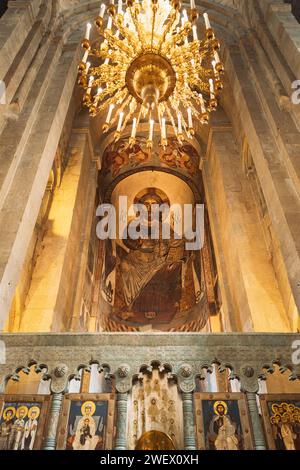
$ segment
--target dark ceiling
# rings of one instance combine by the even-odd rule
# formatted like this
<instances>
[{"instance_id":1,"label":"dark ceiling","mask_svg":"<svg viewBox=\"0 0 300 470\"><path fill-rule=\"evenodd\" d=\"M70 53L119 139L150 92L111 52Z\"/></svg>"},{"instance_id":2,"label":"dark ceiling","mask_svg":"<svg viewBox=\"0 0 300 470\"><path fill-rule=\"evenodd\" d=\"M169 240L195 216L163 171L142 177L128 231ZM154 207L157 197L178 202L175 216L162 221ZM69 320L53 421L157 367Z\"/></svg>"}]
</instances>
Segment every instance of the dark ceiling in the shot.
<instances>
[{"instance_id":1,"label":"dark ceiling","mask_svg":"<svg viewBox=\"0 0 300 470\"><path fill-rule=\"evenodd\" d=\"M0 18L6 10L7 8L8 0L0 0Z\"/></svg>"},{"instance_id":2,"label":"dark ceiling","mask_svg":"<svg viewBox=\"0 0 300 470\"><path fill-rule=\"evenodd\" d=\"M292 5L292 11L297 20L300 22L300 0L284 0L286 4L287 3L288 3Z\"/></svg>"}]
</instances>

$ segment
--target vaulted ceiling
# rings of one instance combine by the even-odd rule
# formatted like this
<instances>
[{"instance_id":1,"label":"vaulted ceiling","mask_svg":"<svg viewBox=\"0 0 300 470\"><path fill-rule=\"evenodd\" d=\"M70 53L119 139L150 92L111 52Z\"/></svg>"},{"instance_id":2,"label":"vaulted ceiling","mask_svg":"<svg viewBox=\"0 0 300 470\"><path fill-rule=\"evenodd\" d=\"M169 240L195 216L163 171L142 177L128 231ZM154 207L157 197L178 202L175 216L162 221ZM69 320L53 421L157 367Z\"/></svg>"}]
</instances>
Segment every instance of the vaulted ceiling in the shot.
<instances>
[{"instance_id":1,"label":"vaulted ceiling","mask_svg":"<svg viewBox=\"0 0 300 470\"><path fill-rule=\"evenodd\" d=\"M97 3L90 0L58 0L59 6L60 6L60 10L64 10L76 7L76 6L84 4L84 3L91 4ZM244 3L243 0L212 0L204 2L207 4L220 4L227 7L234 8L234 9L238 8L241 3ZM198 4L197 0L196 1Z\"/></svg>"}]
</instances>

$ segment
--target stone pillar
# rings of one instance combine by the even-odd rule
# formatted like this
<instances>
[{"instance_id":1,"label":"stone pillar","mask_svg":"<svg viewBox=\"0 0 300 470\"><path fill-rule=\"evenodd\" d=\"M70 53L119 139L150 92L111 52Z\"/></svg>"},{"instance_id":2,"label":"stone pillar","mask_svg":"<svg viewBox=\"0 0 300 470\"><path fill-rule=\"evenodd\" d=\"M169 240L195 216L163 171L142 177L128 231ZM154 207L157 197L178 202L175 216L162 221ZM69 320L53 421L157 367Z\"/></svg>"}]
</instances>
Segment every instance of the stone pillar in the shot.
<instances>
[{"instance_id":1,"label":"stone pillar","mask_svg":"<svg viewBox=\"0 0 300 470\"><path fill-rule=\"evenodd\" d=\"M43 450L55 450L56 444L56 440L58 424L60 415L63 396L62 392L58 393L54 393L52 396L52 400L50 412L49 423L46 437L44 443Z\"/></svg>"},{"instance_id":2,"label":"stone pillar","mask_svg":"<svg viewBox=\"0 0 300 470\"><path fill-rule=\"evenodd\" d=\"M63 397L63 394L66 388L68 380L68 367L64 364L60 364L55 367L52 376L51 385L52 399L48 424L46 435L43 446L43 450L55 450L56 446L57 432L61 410Z\"/></svg>"},{"instance_id":3,"label":"stone pillar","mask_svg":"<svg viewBox=\"0 0 300 470\"><path fill-rule=\"evenodd\" d=\"M229 47L227 58L225 62L226 70L235 89L230 105L232 115L239 115L242 126L236 125L239 135L244 135L245 139L248 144L263 197L264 214L268 216L273 239L278 246L282 257L282 274L277 272L277 283L282 285L283 293L285 285L290 287L292 298L285 304L290 305L295 302L298 311L300 307L300 290L298 281L300 274L300 247L298 230L300 218L300 206L299 202L300 182L297 142L299 138L299 132L295 125L295 118L283 111L274 99L275 89L270 86L271 81L279 83L283 78L283 71L279 81L277 76L269 65L265 55L261 57L256 53L262 49L256 42L254 49L250 40L243 41L243 48L242 53L233 47ZM300 67L298 53L291 52L295 47L284 33L282 23L277 31L281 31L280 36L281 50L285 58L292 53L294 56L295 66L289 61L290 68L299 73L295 73L296 78L300 74ZM299 320L296 309L289 318L289 331L297 331ZM288 81L289 97L282 90L278 96L278 101L285 100L288 110L290 106L291 80L289 77ZM267 71L272 73L272 80L267 81L263 79ZM253 270L252 278L247 280L250 285L256 277ZM252 240L259 240L260 236L257 231ZM271 328L263 328L259 331L275 331ZM264 273L254 258L252 262ZM299 106L291 106L295 113ZM273 314L268 314L274 324ZM276 330L286 332L286 328ZM270 306L273 301L267 301ZM299 27L294 19L295 26ZM241 251L236 246L236 251ZM283 70L289 67L282 67Z\"/></svg>"},{"instance_id":4,"label":"stone pillar","mask_svg":"<svg viewBox=\"0 0 300 470\"><path fill-rule=\"evenodd\" d=\"M79 323L79 319L81 312L82 294L85 280L89 243L94 214L94 210L97 181L97 170L95 162L93 161L93 150L91 140L88 129L78 127L78 123L76 123L77 128L73 129L70 141L69 150L71 154L78 162L78 173L75 179L75 166L70 165L71 175L74 177L69 181L70 185L68 189L69 194L73 191L73 198L67 210L66 219L69 214L69 223L68 231L63 248L60 252L61 257L60 277L57 287L57 294L55 302L54 315L52 327L52 331L79 331L80 327Z\"/></svg>"},{"instance_id":5,"label":"stone pillar","mask_svg":"<svg viewBox=\"0 0 300 470\"><path fill-rule=\"evenodd\" d=\"M123 393L118 392L116 400L117 400L117 419L116 423L117 431L115 442L115 450L126 450L127 438L127 410L128 394L127 392Z\"/></svg>"},{"instance_id":6,"label":"stone pillar","mask_svg":"<svg viewBox=\"0 0 300 470\"><path fill-rule=\"evenodd\" d=\"M246 394L249 412L252 426L254 440L255 450L266 450L266 445L260 417L257 404L256 397L256 392L247 392Z\"/></svg>"},{"instance_id":7,"label":"stone pillar","mask_svg":"<svg viewBox=\"0 0 300 470\"><path fill-rule=\"evenodd\" d=\"M195 380L193 367L189 363L184 363L179 367L178 372L178 385L181 392L183 408L183 422L184 444L184 450L196 450L195 422L194 424L193 398L193 392L195 388Z\"/></svg>"},{"instance_id":8,"label":"stone pillar","mask_svg":"<svg viewBox=\"0 0 300 470\"><path fill-rule=\"evenodd\" d=\"M207 157L203 167L204 181L211 224L212 234L218 259L222 261L222 293L230 310L226 311L226 317L230 319L230 325L233 331L242 331L246 332L257 331L290 332L290 327L289 323L264 235L262 221L259 216L257 204L253 196L250 182L245 172L234 140L232 127L228 126L212 128L207 151ZM218 191L214 191L214 181L218 181ZM267 293L262 287L267 283L268 287Z\"/></svg>"},{"instance_id":9,"label":"stone pillar","mask_svg":"<svg viewBox=\"0 0 300 470\"><path fill-rule=\"evenodd\" d=\"M259 389L258 376L260 370L256 369L255 365L251 364L247 364L240 367L240 373L241 391L245 393L247 401L250 416L250 420L252 427L254 442L254 448L257 450L266 450L266 444L265 440L260 416L257 403L257 393Z\"/></svg>"},{"instance_id":10,"label":"stone pillar","mask_svg":"<svg viewBox=\"0 0 300 470\"><path fill-rule=\"evenodd\" d=\"M52 66L51 71L48 75L49 83L45 86L44 93L39 106L35 111L35 119L27 133L19 139L16 131L13 138L20 143L20 152L19 157L10 180L5 179L6 191L2 195L0 214L0 225L3 230L1 234L0 289L0 311L0 330L4 330L12 301L39 212L44 192L46 188L53 162L72 97L77 75L77 64L78 58L76 54L77 44L63 50L61 56ZM22 122L27 116L21 113L19 121ZM11 151L6 152L11 156Z\"/></svg>"},{"instance_id":11,"label":"stone pillar","mask_svg":"<svg viewBox=\"0 0 300 470\"><path fill-rule=\"evenodd\" d=\"M195 426L194 425L193 401L193 392L187 393L182 393L183 410L183 416L184 438L184 450L195 450L196 448Z\"/></svg>"}]
</instances>

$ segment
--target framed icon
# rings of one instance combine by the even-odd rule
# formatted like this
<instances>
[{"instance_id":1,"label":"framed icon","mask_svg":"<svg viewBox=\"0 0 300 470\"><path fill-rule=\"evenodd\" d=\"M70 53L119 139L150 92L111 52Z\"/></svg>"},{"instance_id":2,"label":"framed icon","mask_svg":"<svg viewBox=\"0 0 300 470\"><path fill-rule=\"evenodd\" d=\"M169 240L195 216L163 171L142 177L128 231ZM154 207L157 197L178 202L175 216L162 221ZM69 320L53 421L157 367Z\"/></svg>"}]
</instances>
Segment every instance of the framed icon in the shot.
<instances>
[{"instance_id":1,"label":"framed icon","mask_svg":"<svg viewBox=\"0 0 300 470\"><path fill-rule=\"evenodd\" d=\"M49 409L49 404L51 399L51 395L0 395L0 450L41 450L43 446L43 442L45 438L47 414Z\"/></svg>"},{"instance_id":2,"label":"framed icon","mask_svg":"<svg viewBox=\"0 0 300 470\"><path fill-rule=\"evenodd\" d=\"M300 394L266 394L260 396L260 400L264 427L268 448L271 450L300 450Z\"/></svg>"},{"instance_id":3,"label":"framed icon","mask_svg":"<svg viewBox=\"0 0 300 470\"><path fill-rule=\"evenodd\" d=\"M197 445L199 450L225 450L236 451L253 449L253 442L248 412L247 404L244 395L240 393L194 393L195 415L195 419L197 435Z\"/></svg>"},{"instance_id":4,"label":"framed icon","mask_svg":"<svg viewBox=\"0 0 300 470\"><path fill-rule=\"evenodd\" d=\"M70 450L111 450L113 445L115 396L114 394L67 394L64 398L61 420L59 426L57 442L57 449Z\"/></svg>"}]
</instances>

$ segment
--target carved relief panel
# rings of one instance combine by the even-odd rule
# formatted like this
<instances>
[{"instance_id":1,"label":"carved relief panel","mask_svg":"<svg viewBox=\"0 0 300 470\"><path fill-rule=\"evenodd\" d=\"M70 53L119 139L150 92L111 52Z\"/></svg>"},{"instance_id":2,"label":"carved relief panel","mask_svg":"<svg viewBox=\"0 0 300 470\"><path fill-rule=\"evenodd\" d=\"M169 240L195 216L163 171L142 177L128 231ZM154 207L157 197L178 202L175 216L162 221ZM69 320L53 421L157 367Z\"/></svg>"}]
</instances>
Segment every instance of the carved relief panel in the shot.
<instances>
[{"instance_id":1,"label":"carved relief panel","mask_svg":"<svg viewBox=\"0 0 300 470\"><path fill-rule=\"evenodd\" d=\"M183 448L183 424L182 420L183 414L181 398L176 384L168 379L166 374L162 374L156 369L150 374L145 373L142 380L133 385L131 397L128 407L128 449L135 449L137 444L141 437L152 431L163 433L169 437L173 444L174 448L179 449Z\"/></svg>"}]
</instances>

